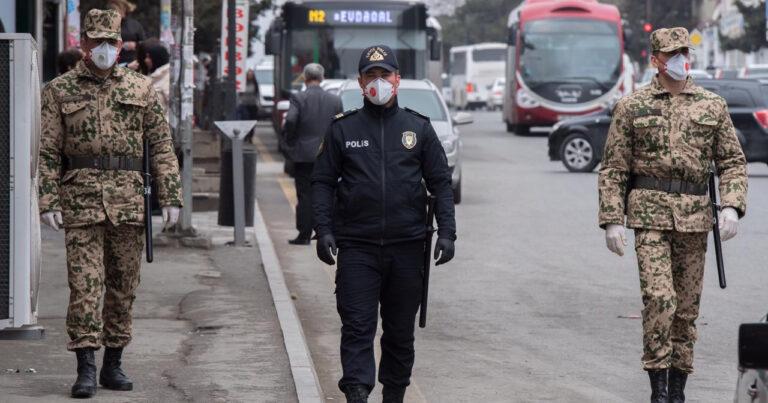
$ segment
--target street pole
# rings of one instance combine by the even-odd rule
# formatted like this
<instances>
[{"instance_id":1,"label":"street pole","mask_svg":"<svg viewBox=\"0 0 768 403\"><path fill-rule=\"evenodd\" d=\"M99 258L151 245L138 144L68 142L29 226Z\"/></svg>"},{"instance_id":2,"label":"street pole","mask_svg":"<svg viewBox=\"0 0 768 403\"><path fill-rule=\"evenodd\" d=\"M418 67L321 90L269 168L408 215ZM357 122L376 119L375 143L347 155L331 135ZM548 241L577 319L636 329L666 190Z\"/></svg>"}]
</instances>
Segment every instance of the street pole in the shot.
<instances>
[{"instance_id":1,"label":"street pole","mask_svg":"<svg viewBox=\"0 0 768 403\"><path fill-rule=\"evenodd\" d=\"M236 0L228 0L227 15L228 40L227 42L228 68L227 79L228 85L226 97L226 120L235 120L236 98L236 79L237 73L236 68Z\"/></svg>"},{"instance_id":2,"label":"street pole","mask_svg":"<svg viewBox=\"0 0 768 403\"><path fill-rule=\"evenodd\" d=\"M183 201L184 207L181 211L181 215L177 231L185 235L194 235L195 231L192 225L193 199L192 189L193 181L193 130L194 64L194 0L183 0L182 7L181 69L180 74L180 115L179 126L181 130L181 146L183 166L181 182L183 191Z\"/></svg>"}]
</instances>

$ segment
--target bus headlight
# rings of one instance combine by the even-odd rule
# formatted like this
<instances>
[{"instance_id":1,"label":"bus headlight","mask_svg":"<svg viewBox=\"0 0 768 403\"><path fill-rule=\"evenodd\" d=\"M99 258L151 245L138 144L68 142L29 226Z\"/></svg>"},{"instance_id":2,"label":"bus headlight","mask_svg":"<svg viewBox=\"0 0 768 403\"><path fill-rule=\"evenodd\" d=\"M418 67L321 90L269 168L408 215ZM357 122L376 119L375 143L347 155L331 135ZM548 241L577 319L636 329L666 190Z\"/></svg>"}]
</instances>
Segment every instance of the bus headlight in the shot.
<instances>
[{"instance_id":1,"label":"bus headlight","mask_svg":"<svg viewBox=\"0 0 768 403\"><path fill-rule=\"evenodd\" d=\"M518 107L529 109L538 107L541 104L534 98L532 93L526 89L520 88L516 93L516 103Z\"/></svg>"}]
</instances>

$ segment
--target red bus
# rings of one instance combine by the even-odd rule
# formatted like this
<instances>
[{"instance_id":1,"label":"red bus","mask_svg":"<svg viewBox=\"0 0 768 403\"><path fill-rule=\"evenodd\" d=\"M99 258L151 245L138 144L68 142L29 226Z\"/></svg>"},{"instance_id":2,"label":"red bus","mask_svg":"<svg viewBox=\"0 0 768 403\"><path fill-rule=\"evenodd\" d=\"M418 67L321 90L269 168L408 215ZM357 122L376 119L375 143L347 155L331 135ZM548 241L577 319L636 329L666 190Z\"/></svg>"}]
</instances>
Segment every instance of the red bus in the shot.
<instances>
[{"instance_id":1,"label":"red bus","mask_svg":"<svg viewBox=\"0 0 768 403\"><path fill-rule=\"evenodd\" d=\"M610 106L624 94L623 81L625 72L623 60L625 38L618 9L614 6L599 3L595 0L526 0L509 14L505 90L503 105L507 131L526 135L532 126L550 126L558 121L569 117L591 113Z\"/></svg>"}]
</instances>

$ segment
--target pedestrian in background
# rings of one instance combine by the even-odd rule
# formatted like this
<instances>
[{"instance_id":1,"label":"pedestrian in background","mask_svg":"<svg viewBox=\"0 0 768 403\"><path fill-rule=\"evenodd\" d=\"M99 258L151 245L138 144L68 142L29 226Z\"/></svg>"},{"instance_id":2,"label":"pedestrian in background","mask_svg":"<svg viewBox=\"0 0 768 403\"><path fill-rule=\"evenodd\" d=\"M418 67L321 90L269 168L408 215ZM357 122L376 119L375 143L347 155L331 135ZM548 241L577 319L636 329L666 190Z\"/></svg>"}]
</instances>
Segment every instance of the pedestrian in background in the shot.
<instances>
[{"instance_id":1,"label":"pedestrian in background","mask_svg":"<svg viewBox=\"0 0 768 403\"><path fill-rule=\"evenodd\" d=\"M252 120L257 118L258 106L258 86L253 69L248 69L246 73L246 81L244 91L237 93L237 109L236 114L238 120Z\"/></svg>"},{"instance_id":2,"label":"pedestrian in background","mask_svg":"<svg viewBox=\"0 0 768 403\"><path fill-rule=\"evenodd\" d=\"M300 245L309 245L313 227L313 220L311 190L311 177L320 144L334 116L343 111L341 99L337 96L327 92L320 87L320 83L324 80L324 68L319 64L311 63L304 66L303 73L306 90L292 95L290 99L290 107L286 115L284 130L286 145L286 155L294 164L294 176L298 202L296 208L296 227L299 233L295 239L289 240L289 244Z\"/></svg>"},{"instance_id":3,"label":"pedestrian in background","mask_svg":"<svg viewBox=\"0 0 768 403\"><path fill-rule=\"evenodd\" d=\"M170 73L169 54L167 50L164 46L158 44L149 46L146 51L146 55L144 59L144 64L149 74L152 84L156 91L165 111L166 120L168 117L170 93Z\"/></svg>"},{"instance_id":4,"label":"pedestrian in background","mask_svg":"<svg viewBox=\"0 0 768 403\"><path fill-rule=\"evenodd\" d=\"M158 38L152 37L138 43L136 50L136 62L138 67L135 70L145 75L149 75L151 73L149 68L145 62L148 55L147 51L149 47L157 45L164 46L163 42L161 42Z\"/></svg>"},{"instance_id":5,"label":"pedestrian in background","mask_svg":"<svg viewBox=\"0 0 768 403\"><path fill-rule=\"evenodd\" d=\"M132 390L133 384L121 368L122 352L131 340L132 313L144 246L144 187L142 173L145 138L150 142L151 173L157 186L166 226L174 225L182 202L180 179L169 128L156 93L149 78L115 64L121 47L120 16L116 11L92 9L85 16L81 46L88 56L74 69L51 81L42 92L39 203L41 221L54 229L65 228L68 279L70 294L66 323L69 339L67 349L76 353L78 377L71 391L72 397L90 397L97 393L95 351L105 345L104 359L98 382L105 388L116 390ZM98 310L103 288L103 310Z\"/></svg>"},{"instance_id":6,"label":"pedestrian in background","mask_svg":"<svg viewBox=\"0 0 768 403\"><path fill-rule=\"evenodd\" d=\"M722 240L727 240L736 235L739 219L745 214L747 185L746 162L724 99L696 85L688 73L690 54L689 35L685 28L658 29L651 34L652 64L659 72L650 84L619 100L614 109L599 176L599 225L604 228L608 249L621 256L626 245L624 217L626 211L627 226L635 230L635 248L639 267L643 309L643 366L651 378L651 402L683 402L687 375L693 372L693 348L697 338L696 321L699 310L708 233L712 228L712 206L706 191L713 159L717 167L722 205L719 215Z\"/></svg>"},{"instance_id":7,"label":"pedestrian in background","mask_svg":"<svg viewBox=\"0 0 768 403\"><path fill-rule=\"evenodd\" d=\"M383 403L402 403L411 375L415 357L414 344L415 317L421 301L426 230L427 190L436 197L436 209L438 240L435 249L436 266L450 261L454 257L455 221L451 176L444 150L428 118L412 110L398 107L397 89L400 83L396 55L387 45L367 47L360 56L358 82L365 98L362 110L352 109L336 116L321 143L312 177L312 195L318 258L333 266L338 243L338 264L336 274L337 308L342 322L341 355L343 375L338 384L350 403L364 403L375 384L376 373L373 343L376 332L380 304L382 321L381 352L378 380L383 386Z\"/></svg>"},{"instance_id":8,"label":"pedestrian in background","mask_svg":"<svg viewBox=\"0 0 768 403\"><path fill-rule=\"evenodd\" d=\"M78 48L70 48L64 51L63 51L57 55L57 66L59 74L63 74L75 68L80 60L84 57L82 50Z\"/></svg>"},{"instance_id":9,"label":"pedestrian in background","mask_svg":"<svg viewBox=\"0 0 768 403\"><path fill-rule=\"evenodd\" d=\"M136 60L136 48L138 44L146 39L146 34L144 28L139 22L127 15L136 10L136 5L128 0L109 0L106 8L115 10L119 13L122 19L121 26L123 45L120 55L119 62L123 65L125 65L134 70L138 70L138 63Z\"/></svg>"}]
</instances>

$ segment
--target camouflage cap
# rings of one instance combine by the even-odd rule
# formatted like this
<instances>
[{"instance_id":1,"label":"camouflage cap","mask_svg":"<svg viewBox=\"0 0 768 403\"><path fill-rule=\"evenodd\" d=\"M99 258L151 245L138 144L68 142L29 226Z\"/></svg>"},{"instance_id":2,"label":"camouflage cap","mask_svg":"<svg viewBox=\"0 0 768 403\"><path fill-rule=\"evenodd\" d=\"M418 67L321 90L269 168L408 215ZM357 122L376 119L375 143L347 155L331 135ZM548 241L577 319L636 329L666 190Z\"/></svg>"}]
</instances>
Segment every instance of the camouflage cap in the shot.
<instances>
[{"instance_id":1,"label":"camouflage cap","mask_svg":"<svg viewBox=\"0 0 768 403\"><path fill-rule=\"evenodd\" d=\"M676 27L674 28L664 28L653 31L650 37L651 47L652 51L670 52L680 48L686 47L693 49L693 47L689 40L689 33L687 29L682 27Z\"/></svg>"},{"instance_id":2,"label":"camouflage cap","mask_svg":"<svg viewBox=\"0 0 768 403\"><path fill-rule=\"evenodd\" d=\"M88 13L85 18L83 29L88 38L105 38L121 40L121 16L116 10L107 10L91 9Z\"/></svg>"}]
</instances>

